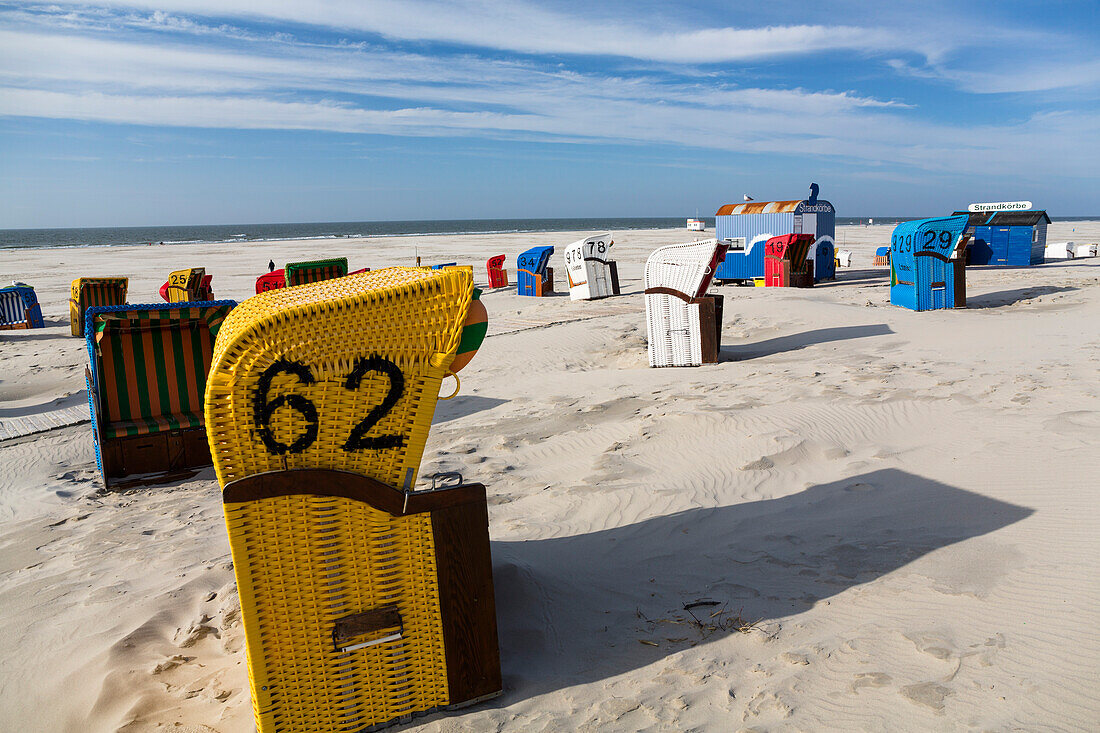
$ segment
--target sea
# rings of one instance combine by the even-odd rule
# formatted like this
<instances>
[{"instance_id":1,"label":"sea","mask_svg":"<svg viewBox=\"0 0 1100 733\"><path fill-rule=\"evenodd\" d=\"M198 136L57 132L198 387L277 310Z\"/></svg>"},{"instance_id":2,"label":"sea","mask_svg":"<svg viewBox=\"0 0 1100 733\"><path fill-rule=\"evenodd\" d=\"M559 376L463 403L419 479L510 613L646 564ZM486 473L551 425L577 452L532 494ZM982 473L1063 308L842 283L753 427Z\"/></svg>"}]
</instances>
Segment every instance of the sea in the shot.
<instances>
[{"instance_id":1,"label":"sea","mask_svg":"<svg viewBox=\"0 0 1100 733\"><path fill-rule=\"evenodd\" d=\"M660 228L685 229L686 216L656 218L587 218L442 220L206 225L99 228L0 229L0 248L84 247L147 244L235 243L295 240L407 236L572 231L617 231ZM893 225L915 217L871 217L875 224ZM837 225L867 224L869 218L837 217ZM1098 217L1060 217L1060 221L1090 220ZM703 217L708 231L713 232L715 219Z\"/></svg>"}]
</instances>

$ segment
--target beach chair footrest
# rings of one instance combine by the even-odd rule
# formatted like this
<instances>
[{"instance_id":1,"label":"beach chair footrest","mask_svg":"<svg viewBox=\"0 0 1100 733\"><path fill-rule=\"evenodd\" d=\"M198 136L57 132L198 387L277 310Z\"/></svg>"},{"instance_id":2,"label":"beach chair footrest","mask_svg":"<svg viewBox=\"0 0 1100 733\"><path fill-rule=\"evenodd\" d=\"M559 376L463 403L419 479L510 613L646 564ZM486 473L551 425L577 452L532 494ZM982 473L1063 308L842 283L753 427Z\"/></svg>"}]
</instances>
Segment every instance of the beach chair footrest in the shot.
<instances>
[{"instance_id":1,"label":"beach chair footrest","mask_svg":"<svg viewBox=\"0 0 1100 733\"><path fill-rule=\"evenodd\" d=\"M187 469L212 465L211 456L204 429L200 427L188 429L132 436L103 438L101 452L103 472L109 486L115 484L108 479L138 474L174 473Z\"/></svg>"}]
</instances>

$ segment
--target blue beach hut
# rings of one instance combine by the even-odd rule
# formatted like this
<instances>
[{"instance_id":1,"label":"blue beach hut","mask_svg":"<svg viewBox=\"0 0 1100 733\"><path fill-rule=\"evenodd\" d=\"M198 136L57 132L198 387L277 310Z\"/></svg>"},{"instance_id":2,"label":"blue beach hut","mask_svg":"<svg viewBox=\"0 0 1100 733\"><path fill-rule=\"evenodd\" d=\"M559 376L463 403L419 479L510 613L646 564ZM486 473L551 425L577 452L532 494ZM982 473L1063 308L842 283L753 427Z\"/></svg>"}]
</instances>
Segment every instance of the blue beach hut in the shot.
<instances>
[{"instance_id":1,"label":"blue beach hut","mask_svg":"<svg viewBox=\"0 0 1100 733\"><path fill-rule=\"evenodd\" d=\"M547 266L550 258L554 251L554 246L538 246L521 253L517 258L517 294L522 295L540 297L553 291L553 270Z\"/></svg>"},{"instance_id":2,"label":"blue beach hut","mask_svg":"<svg viewBox=\"0 0 1100 733\"><path fill-rule=\"evenodd\" d=\"M892 234L890 253L891 278L890 297L892 304L918 311L965 307L965 270L963 260L955 255L969 219L964 215L950 217L932 218L906 222L898 225Z\"/></svg>"},{"instance_id":3,"label":"blue beach hut","mask_svg":"<svg viewBox=\"0 0 1100 733\"><path fill-rule=\"evenodd\" d=\"M715 281L743 281L764 277L764 243L772 237L793 233L809 233L815 236L817 244L809 250L808 259L814 260L814 280L818 281L834 276L835 211L831 203L818 198L819 186L814 182L810 187L810 197L804 200L757 202L724 205L716 213L715 235L719 241L731 245L727 255L715 272Z\"/></svg>"},{"instance_id":4,"label":"blue beach hut","mask_svg":"<svg viewBox=\"0 0 1100 733\"><path fill-rule=\"evenodd\" d=\"M969 247L969 265L1026 266L1045 263L1047 226L1051 222L1045 210L1025 210L1021 211L973 212L954 212L955 216L968 216L968 233L972 237Z\"/></svg>"}]
</instances>

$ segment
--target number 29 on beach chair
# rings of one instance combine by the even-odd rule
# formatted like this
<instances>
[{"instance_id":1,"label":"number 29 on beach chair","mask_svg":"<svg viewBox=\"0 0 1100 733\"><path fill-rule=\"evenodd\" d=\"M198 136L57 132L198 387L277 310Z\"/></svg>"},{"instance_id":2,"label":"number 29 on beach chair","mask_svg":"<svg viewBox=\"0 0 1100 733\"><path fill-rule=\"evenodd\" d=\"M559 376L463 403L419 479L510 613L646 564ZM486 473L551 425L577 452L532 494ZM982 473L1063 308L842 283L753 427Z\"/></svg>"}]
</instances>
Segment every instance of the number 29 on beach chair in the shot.
<instances>
[{"instance_id":1,"label":"number 29 on beach chair","mask_svg":"<svg viewBox=\"0 0 1100 733\"><path fill-rule=\"evenodd\" d=\"M430 490L413 490L442 380L455 368L456 352L471 353L484 330L484 311L475 312L471 269L390 268L256 295L230 314L219 334L206 394L205 411L240 596L254 710L259 733L281 730L359 731L436 709L472 703L501 692L484 485L453 483Z\"/></svg>"}]
</instances>

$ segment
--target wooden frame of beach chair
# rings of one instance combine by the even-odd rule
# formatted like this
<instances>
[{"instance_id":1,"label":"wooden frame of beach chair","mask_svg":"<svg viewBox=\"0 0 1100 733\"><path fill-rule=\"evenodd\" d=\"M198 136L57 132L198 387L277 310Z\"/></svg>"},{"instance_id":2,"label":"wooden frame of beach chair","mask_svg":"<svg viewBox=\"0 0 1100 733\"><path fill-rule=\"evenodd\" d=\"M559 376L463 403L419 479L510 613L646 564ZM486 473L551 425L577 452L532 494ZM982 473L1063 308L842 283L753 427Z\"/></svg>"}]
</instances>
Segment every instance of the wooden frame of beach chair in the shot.
<instances>
[{"instance_id":1,"label":"wooden frame of beach chair","mask_svg":"<svg viewBox=\"0 0 1100 733\"><path fill-rule=\"evenodd\" d=\"M70 289L70 318L72 335L83 337L85 333L85 314L88 308L95 307L117 306L125 304L128 286L128 277L108 277L106 278L78 278L72 281Z\"/></svg>"},{"instance_id":2,"label":"wooden frame of beach chair","mask_svg":"<svg viewBox=\"0 0 1100 733\"><path fill-rule=\"evenodd\" d=\"M878 267L889 267L890 261L890 247L878 247L873 262L873 266Z\"/></svg>"},{"instance_id":3,"label":"wooden frame of beach chair","mask_svg":"<svg viewBox=\"0 0 1100 733\"><path fill-rule=\"evenodd\" d=\"M542 297L553 293L553 268L548 267L549 259L554 251L554 246L538 246L525 251L517 257L517 294L536 297Z\"/></svg>"},{"instance_id":4,"label":"wooden frame of beach chair","mask_svg":"<svg viewBox=\"0 0 1100 733\"><path fill-rule=\"evenodd\" d=\"M285 268L286 287L291 287L299 285L313 283L348 275L348 264L346 258L333 258L322 260L288 263Z\"/></svg>"},{"instance_id":5,"label":"wooden frame of beach chair","mask_svg":"<svg viewBox=\"0 0 1100 733\"><path fill-rule=\"evenodd\" d=\"M90 364L86 374L97 462L106 487L116 486L123 477L139 474L160 474L134 483L148 483L173 477L186 470L210 465L211 459L204 429L202 408L206 378L218 328L235 304L232 300L164 305L130 305L89 308L86 318L86 341Z\"/></svg>"},{"instance_id":6,"label":"wooden frame of beach chair","mask_svg":"<svg viewBox=\"0 0 1100 733\"><path fill-rule=\"evenodd\" d=\"M20 283L0 289L0 330L43 328L44 324L39 303L33 287Z\"/></svg>"},{"instance_id":7,"label":"wooden frame of beach chair","mask_svg":"<svg viewBox=\"0 0 1100 733\"><path fill-rule=\"evenodd\" d=\"M507 255L501 254L488 259L486 264L489 288L507 287L509 283L507 271L504 267L504 263Z\"/></svg>"},{"instance_id":8,"label":"wooden frame of beach chair","mask_svg":"<svg viewBox=\"0 0 1100 733\"><path fill-rule=\"evenodd\" d=\"M648 349L650 366L693 366L717 362L720 350L723 303L723 296L705 294L714 276L715 269L725 255L729 245L711 239L657 248L648 258L645 267L645 289Z\"/></svg>"},{"instance_id":9,"label":"wooden frame of beach chair","mask_svg":"<svg viewBox=\"0 0 1100 733\"><path fill-rule=\"evenodd\" d=\"M568 245L565 249L564 256L571 300L593 300L619 295L620 291L616 263L607 257L613 243L612 234L608 232L583 239Z\"/></svg>"},{"instance_id":10,"label":"wooden frame of beach chair","mask_svg":"<svg viewBox=\"0 0 1100 733\"><path fill-rule=\"evenodd\" d=\"M813 287L812 261L806 259L814 242L814 234L787 234L768 239L765 245L765 287Z\"/></svg>"},{"instance_id":11,"label":"wooden frame of beach chair","mask_svg":"<svg viewBox=\"0 0 1100 733\"><path fill-rule=\"evenodd\" d=\"M460 350L474 292L471 268L408 268L387 269L256 295L231 313L219 333L206 394L206 421L223 503L241 606L254 711L259 733L307 726L316 731L366 730L435 709L462 706L500 693L501 683L484 486L477 484L413 491L441 383ZM473 326L484 331L483 316Z\"/></svg>"},{"instance_id":12,"label":"wooden frame of beach chair","mask_svg":"<svg viewBox=\"0 0 1100 733\"><path fill-rule=\"evenodd\" d=\"M168 280L160 289L160 295L167 302L173 303L182 302L202 302L214 300L211 287L212 275L207 275L204 268L199 267L171 272Z\"/></svg>"}]
</instances>

